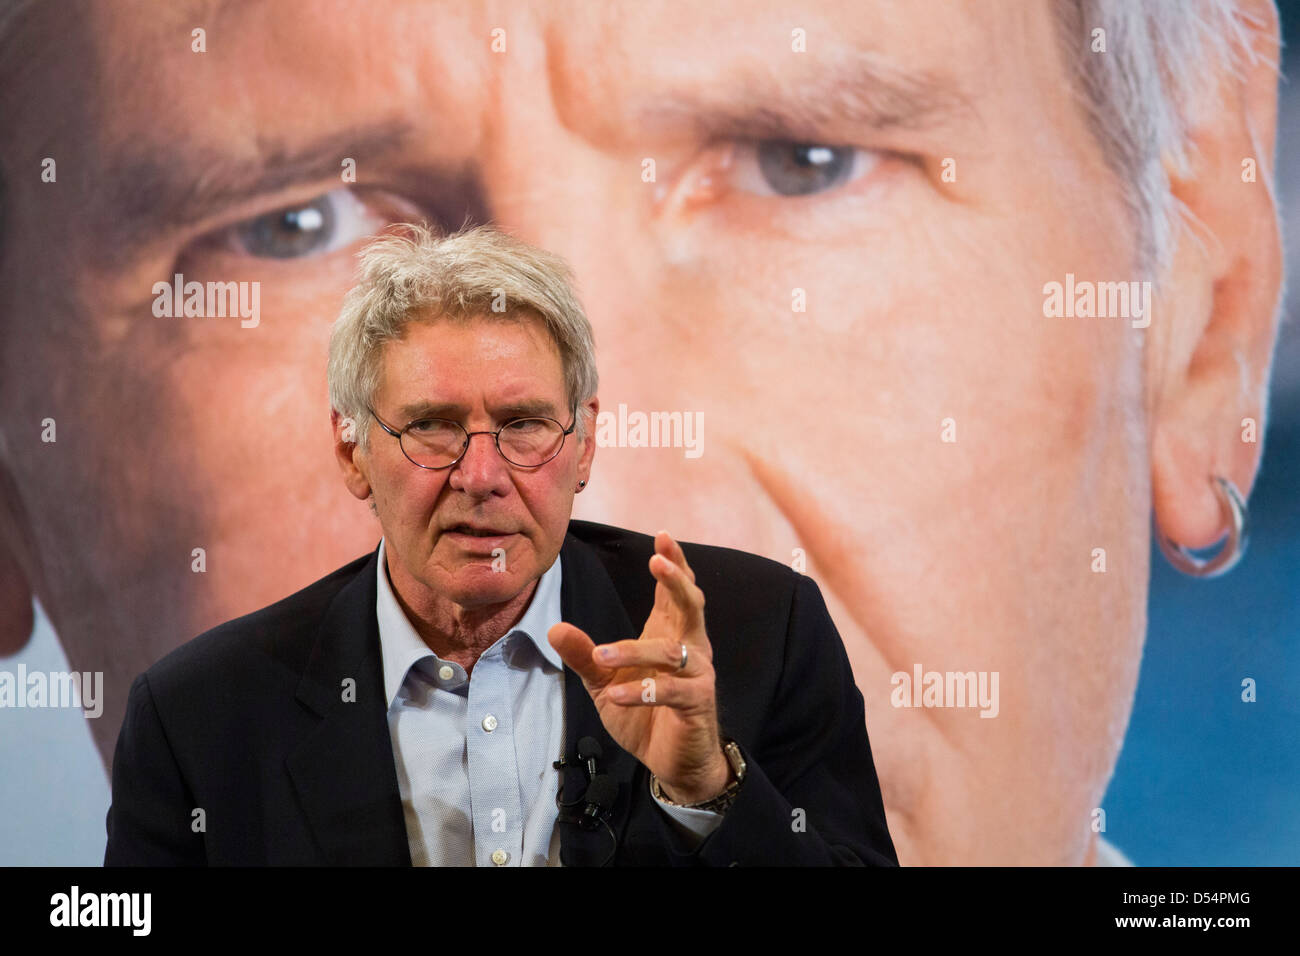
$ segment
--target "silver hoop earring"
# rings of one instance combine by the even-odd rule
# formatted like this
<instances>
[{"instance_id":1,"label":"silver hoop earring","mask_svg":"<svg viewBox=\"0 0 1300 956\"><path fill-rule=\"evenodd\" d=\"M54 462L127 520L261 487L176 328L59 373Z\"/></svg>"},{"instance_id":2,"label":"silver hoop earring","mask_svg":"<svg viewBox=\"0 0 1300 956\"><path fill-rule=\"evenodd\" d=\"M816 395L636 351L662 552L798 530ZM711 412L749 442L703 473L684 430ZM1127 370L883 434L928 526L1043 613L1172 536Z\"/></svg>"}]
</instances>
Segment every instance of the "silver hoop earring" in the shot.
<instances>
[{"instance_id":1,"label":"silver hoop earring","mask_svg":"<svg viewBox=\"0 0 1300 956\"><path fill-rule=\"evenodd\" d=\"M1213 578L1226 573L1234 567L1245 553L1248 540L1248 515L1247 508L1236 486L1229 480L1216 475L1211 481L1228 524L1228 537L1222 549L1213 557L1206 559L1197 558L1187 549L1164 536L1157 527L1157 538L1162 552L1167 560L1175 569L1188 576L1200 578Z\"/></svg>"}]
</instances>

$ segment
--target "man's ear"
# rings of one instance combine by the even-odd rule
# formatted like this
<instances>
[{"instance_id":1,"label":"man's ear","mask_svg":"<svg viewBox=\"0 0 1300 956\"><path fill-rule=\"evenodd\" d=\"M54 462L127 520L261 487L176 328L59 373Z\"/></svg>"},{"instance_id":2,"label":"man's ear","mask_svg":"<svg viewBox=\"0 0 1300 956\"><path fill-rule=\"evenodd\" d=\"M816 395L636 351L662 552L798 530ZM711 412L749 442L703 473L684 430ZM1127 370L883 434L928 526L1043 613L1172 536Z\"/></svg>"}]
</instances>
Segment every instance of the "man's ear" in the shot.
<instances>
[{"instance_id":1,"label":"man's ear","mask_svg":"<svg viewBox=\"0 0 1300 956\"><path fill-rule=\"evenodd\" d=\"M371 494L371 488L367 475L368 464L365 453L360 449L359 442L361 424L331 409L331 420L335 456L342 470L345 484L350 492L359 499L366 500Z\"/></svg>"},{"instance_id":2,"label":"man's ear","mask_svg":"<svg viewBox=\"0 0 1300 956\"><path fill-rule=\"evenodd\" d=\"M1278 19L1271 0L1249 0L1241 10L1253 48L1240 54L1240 77L1222 68L1190 125L1190 170L1183 174L1169 168L1173 194L1191 215L1192 224L1179 228L1175 252L1149 332L1147 357L1148 407L1150 411L1153 505L1159 530L1179 544L1195 549L1213 545L1228 528L1212 483L1215 474L1228 479L1247 497L1260 463L1272 356L1277 335L1283 260L1273 177L1277 108Z\"/></svg>"},{"instance_id":3,"label":"man's ear","mask_svg":"<svg viewBox=\"0 0 1300 956\"><path fill-rule=\"evenodd\" d=\"M589 482L591 469L596 447L596 427L599 411L599 398L593 395L589 400L578 408L577 413L586 419L586 436L578 459L577 470L577 479Z\"/></svg>"}]
</instances>

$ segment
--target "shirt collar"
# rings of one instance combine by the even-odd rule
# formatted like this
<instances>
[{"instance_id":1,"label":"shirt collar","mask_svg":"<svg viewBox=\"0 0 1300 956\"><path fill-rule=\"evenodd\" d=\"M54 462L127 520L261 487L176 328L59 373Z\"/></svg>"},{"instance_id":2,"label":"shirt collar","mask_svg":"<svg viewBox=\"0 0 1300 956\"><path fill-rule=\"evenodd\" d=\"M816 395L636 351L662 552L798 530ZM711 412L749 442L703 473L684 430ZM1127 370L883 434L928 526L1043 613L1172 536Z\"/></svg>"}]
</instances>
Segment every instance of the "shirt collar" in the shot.
<instances>
[{"instance_id":1,"label":"shirt collar","mask_svg":"<svg viewBox=\"0 0 1300 956\"><path fill-rule=\"evenodd\" d=\"M421 660L436 657L414 628L393 592L387 571L385 542L381 537L377 566L377 591L376 608L387 702L390 707L404 683L411 667ZM562 576L561 561L558 555L550 568L542 574L532 597L522 617L508 633L520 632L529 639L546 662L558 669L563 669L562 660L547 638L548 630L561 620L561 590Z\"/></svg>"}]
</instances>

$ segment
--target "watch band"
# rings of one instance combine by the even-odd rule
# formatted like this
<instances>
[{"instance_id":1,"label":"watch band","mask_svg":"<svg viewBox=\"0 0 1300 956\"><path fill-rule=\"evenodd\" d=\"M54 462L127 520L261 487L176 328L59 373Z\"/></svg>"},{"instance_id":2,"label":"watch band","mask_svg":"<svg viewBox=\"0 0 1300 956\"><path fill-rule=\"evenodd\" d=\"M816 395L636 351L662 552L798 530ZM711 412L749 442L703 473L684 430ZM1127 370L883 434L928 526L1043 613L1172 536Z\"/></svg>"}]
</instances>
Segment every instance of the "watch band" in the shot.
<instances>
[{"instance_id":1,"label":"watch band","mask_svg":"<svg viewBox=\"0 0 1300 956\"><path fill-rule=\"evenodd\" d=\"M736 777L721 793L707 801L691 804L679 804L663 793L656 775L651 774L651 792L654 797L667 805L723 813L732 805L745 775L746 763L735 741L724 739L723 744L724 753Z\"/></svg>"}]
</instances>

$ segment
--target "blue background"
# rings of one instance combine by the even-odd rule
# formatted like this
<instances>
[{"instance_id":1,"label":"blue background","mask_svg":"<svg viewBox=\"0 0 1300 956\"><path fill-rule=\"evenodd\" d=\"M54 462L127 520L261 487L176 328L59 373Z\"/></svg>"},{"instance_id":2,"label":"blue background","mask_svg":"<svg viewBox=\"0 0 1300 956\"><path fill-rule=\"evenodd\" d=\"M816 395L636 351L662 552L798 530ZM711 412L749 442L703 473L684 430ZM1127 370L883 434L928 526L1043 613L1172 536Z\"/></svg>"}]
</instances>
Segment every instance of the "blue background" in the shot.
<instances>
[{"instance_id":1,"label":"blue background","mask_svg":"<svg viewBox=\"0 0 1300 956\"><path fill-rule=\"evenodd\" d=\"M1293 292L1287 296L1276 364L1262 466L1249 502L1252 528L1248 554L1228 576L1212 581L1191 580L1173 571L1153 547L1148 635L1130 728L1105 800L1107 838L1139 865L1300 865L1300 600L1300 321ZM1295 46L1300 45L1300 1L1278 3L1283 20L1283 52L1277 178L1291 286L1300 274L1300 188L1300 97L1288 78L1300 64ZM1248 677L1256 681L1256 703L1243 703L1241 682Z\"/></svg>"}]
</instances>

